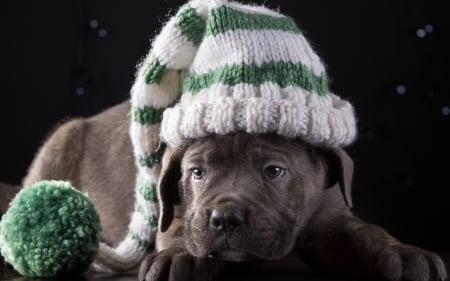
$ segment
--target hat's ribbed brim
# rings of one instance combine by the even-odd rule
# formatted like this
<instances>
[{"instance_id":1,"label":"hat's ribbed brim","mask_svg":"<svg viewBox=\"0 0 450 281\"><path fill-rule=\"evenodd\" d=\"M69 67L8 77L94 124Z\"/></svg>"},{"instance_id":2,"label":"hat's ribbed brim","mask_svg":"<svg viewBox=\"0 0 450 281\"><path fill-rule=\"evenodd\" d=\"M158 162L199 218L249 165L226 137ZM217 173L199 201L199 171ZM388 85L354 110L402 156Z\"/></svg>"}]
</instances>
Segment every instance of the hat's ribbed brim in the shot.
<instances>
[{"instance_id":1,"label":"hat's ribbed brim","mask_svg":"<svg viewBox=\"0 0 450 281\"><path fill-rule=\"evenodd\" d=\"M339 147L348 145L355 139L356 129L354 113L352 105L348 102L331 93L321 96L298 87L277 88L273 83L257 86L243 84L232 86L218 84L194 94L184 93L180 102L176 106L166 109L164 113L161 128L161 138L170 146L179 146L184 144L186 140L204 137L214 133L222 135L240 131L255 134L275 133L290 138L301 138L312 144L330 147Z\"/></svg>"}]
</instances>

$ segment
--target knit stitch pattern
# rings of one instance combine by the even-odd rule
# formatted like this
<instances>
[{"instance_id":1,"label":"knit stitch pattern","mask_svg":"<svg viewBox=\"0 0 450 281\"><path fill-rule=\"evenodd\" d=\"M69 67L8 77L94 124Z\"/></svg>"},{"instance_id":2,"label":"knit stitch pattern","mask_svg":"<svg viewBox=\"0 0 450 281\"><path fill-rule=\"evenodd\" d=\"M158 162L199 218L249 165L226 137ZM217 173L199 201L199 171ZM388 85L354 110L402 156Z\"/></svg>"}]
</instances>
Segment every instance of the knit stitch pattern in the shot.
<instances>
[{"instance_id":1,"label":"knit stitch pattern","mask_svg":"<svg viewBox=\"0 0 450 281\"><path fill-rule=\"evenodd\" d=\"M328 147L339 147L349 145L356 137L356 127L352 105L331 92L324 65L292 19L275 11L259 6L244 5L224 0L192 0L181 7L175 16L170 18L152 44L152 48L138 68L135 82L131 90L132 119L130 133L137 165L139 170L136 187L136 207L129 226L129 234L116 249L101 244L97 260L98 264L116 270L125 270L137 265L147 251L153 249L159 212L157 201L156 188L161 167L160 161L166 144L172 147L182 146L188 139L204 137L211 134L227 134L239 131L255 134L274 133L290 138L300 138L312 144Z\"/></svg>"}]
</instances>

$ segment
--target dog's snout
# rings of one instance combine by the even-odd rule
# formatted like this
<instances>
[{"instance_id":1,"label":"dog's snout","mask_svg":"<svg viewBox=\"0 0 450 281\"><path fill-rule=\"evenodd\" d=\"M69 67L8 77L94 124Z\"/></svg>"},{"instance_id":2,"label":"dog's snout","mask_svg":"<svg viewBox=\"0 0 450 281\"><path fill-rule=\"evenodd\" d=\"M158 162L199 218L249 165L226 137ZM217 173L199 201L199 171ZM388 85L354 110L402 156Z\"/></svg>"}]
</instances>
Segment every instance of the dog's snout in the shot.
<instances>
[{"instance_id":1,"label":"dog's snout","mask_svg":"<svg viewBox=\"0 0 450 281\"><path fill-rule=\"evenodd\" d=\"M211 214L210 219L209 224L210 222L210 226L213 230L220 231L230 233L234 231L242 225L244 224L245 217L243 210L240 209L230 204L226 204L226 205L214 208Z\"/></svg>"}]
</instances>

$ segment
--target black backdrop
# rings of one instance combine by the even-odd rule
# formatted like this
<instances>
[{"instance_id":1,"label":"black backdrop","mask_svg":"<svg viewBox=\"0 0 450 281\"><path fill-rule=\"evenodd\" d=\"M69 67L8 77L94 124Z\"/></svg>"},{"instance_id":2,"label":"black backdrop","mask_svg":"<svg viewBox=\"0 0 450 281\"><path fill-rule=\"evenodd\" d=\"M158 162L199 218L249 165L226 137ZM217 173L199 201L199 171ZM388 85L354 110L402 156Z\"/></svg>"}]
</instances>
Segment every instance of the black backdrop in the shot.
<instances>
[{"instance_id":1,"label":"black backdrop","mask_svg":"<svg viewBox=\"0 0 450 281\"><path fill-rule=\"evenodd\" d=\"M316 0L312 1L266 0L265 4L295 18L297 22L327 65L334 92L353 102L358 119L359 138L348 150L355 162L354 192L355 213L369 222L380 224L402 240L430 249L450 250L450 202L449 195L450 127L449 50L450 28L448 14L439 0L417 1L400 0L348 1ZM19 183L39 145L52 127L63 119L75 116L89 116L128 98L134 75L136 64L149 48L149 41L156 33L169 14L173 14L182 1L168 0L147 0L109 1L105 0L39 1L22 1L9 0L2 2L1 46L2 78L0 101L0 181Z\"/></svg>"}]
</instances>

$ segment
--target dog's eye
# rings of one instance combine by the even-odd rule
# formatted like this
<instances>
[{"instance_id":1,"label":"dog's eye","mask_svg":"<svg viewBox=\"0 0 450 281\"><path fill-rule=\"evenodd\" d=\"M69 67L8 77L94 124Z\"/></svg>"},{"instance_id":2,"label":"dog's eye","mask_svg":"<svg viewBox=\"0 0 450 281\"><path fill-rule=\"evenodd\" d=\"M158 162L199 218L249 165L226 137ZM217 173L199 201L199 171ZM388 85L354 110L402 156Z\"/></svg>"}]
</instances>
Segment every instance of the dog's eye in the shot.
<instances>
[{"instance_id":1,"label":"dog's eye","mask_svg":"<svg viewBox=\"0 0 450 281\"><path fill-rule=\"evenodd\" d=\"M268 166L264 169L264 175L268 177L269 178L274 179L283 177L286 173L286 169L278 166L272 165Z\"/></svg>"},{"instance_id":2,"label":"dog's eye","mask_svg":"<svg viewBox=\"0 0 450 281\"><path fill-rule=\"evenodd\" d=\"M205 175L205 171L203 169L199 168L196 168L192 170L192 179L195 181L199 181L204 179Z\"/></svg>"}]
</instances>

